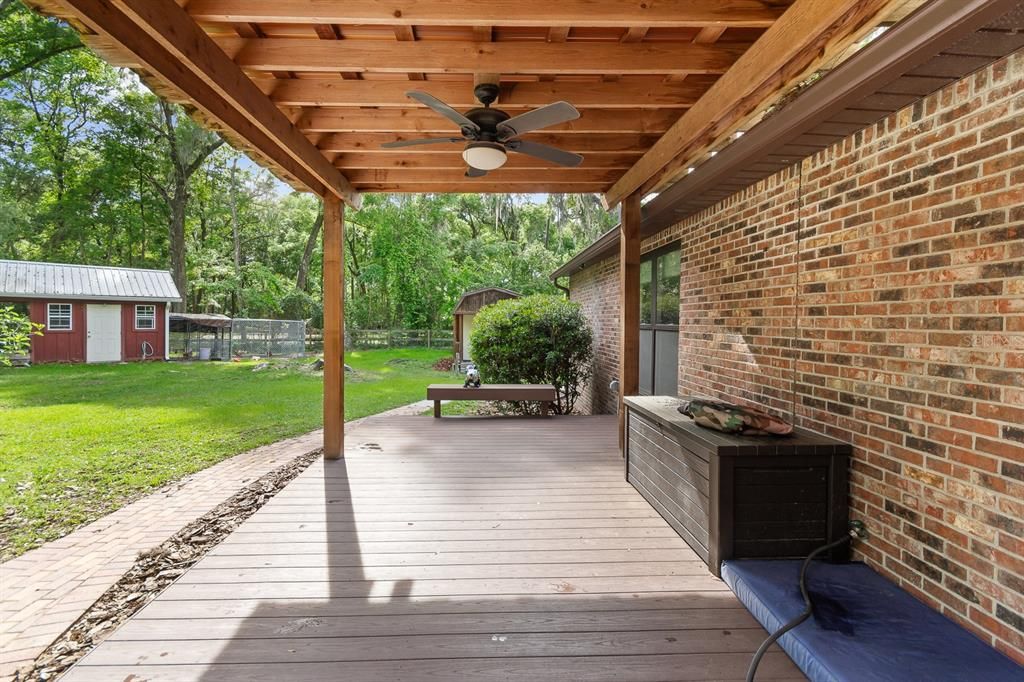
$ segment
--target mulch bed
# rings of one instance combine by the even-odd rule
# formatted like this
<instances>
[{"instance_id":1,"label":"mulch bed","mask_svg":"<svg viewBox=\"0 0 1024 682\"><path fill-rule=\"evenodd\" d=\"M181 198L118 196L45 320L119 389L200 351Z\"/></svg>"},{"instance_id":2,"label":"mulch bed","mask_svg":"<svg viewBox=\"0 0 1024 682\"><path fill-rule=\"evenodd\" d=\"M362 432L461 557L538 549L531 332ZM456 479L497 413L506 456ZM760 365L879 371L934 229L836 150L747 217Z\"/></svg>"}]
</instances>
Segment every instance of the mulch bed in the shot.
<instances>
[{"instance_id":1,"label":"mulch bed","mask_svg":"<svg viewBox=\"0 0 1024 682\"><path fill-rule=\"evenodd\" d=\"M51 681L91 651L120 625L153 599L313 462L321 456L322 451L318 450L301 456L261 477L209 512L186 526L159 546L140 553L134 565L33 662L32 667L18 672L12 682Z\"/></svg>"}]
</instances>

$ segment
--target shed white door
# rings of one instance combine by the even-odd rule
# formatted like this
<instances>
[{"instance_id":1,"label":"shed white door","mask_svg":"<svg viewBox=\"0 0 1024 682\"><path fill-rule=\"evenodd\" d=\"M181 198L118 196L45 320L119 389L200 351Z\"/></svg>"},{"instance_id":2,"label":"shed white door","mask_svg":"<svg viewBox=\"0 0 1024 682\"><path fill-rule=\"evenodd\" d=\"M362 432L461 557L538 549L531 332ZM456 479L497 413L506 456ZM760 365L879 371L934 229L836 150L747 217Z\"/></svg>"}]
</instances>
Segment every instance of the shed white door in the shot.
<instances>
[{"instance_id":1,"label":"shed white door","mask_svg":"<svg viewBox=\"0 0 1024 682\"><path fill-rule=\"evenodd\" d=\"M90 363L97 362L118 362L122 360L121 321L121 305L88 304L86 319L86 361Z\"/></svg>"},{"instance_id":2,"label":"shed white door","mask_svg":"<svg viewBox=\"0 0 1024 682\"><path fill-rule=\"evenodd\" d=\"M472 359L470 337L472 331L473 323L475 315L471 314L462 315L462 360Z\"/></svg>"}]
</instances>

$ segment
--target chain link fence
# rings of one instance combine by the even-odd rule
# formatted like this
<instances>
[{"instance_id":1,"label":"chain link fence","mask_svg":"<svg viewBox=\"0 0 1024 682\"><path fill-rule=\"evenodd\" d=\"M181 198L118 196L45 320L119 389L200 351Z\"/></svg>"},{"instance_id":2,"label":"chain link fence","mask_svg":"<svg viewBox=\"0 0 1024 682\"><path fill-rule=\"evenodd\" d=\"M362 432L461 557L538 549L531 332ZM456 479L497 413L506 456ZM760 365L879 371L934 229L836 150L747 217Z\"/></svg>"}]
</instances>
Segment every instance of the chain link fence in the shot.
<instances>
[{"instance_id":1,"label":"chain link fence","mask_svg":"<svg viewBox=\"0 0 1024 682\"><path fill-rule=\"evenodd\" d=\"M232 320L231 331L231 351L234 356L300 356L305 353L306 325L304 320L237 319Z\"/></svg>"}]
</instances>

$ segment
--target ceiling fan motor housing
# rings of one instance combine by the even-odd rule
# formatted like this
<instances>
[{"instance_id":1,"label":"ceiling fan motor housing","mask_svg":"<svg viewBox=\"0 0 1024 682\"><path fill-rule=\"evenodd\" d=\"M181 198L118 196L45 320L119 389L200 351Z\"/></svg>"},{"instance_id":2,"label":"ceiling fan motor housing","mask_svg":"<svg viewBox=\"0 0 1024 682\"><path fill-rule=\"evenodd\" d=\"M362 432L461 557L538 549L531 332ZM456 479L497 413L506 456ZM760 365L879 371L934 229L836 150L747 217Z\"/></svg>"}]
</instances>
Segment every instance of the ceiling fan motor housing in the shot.
<instances>
[{"instance_id":1,"label":"ceiling fan motor housing","mask_svg":"<svg viewBox=\"0 0 1024 682\"><path fill-rule=\"evenodd\" d=\"M487 107L482 107L470 110L465 113L465 116L479 126L480 130L477 134L475 131L470 130L468 135L465 126L462 130L464 136L468 138L476 138L489 141L496 141L498 137L497 125L510 118L509 114L499 109Z\"/></svg>"}]
</instances>

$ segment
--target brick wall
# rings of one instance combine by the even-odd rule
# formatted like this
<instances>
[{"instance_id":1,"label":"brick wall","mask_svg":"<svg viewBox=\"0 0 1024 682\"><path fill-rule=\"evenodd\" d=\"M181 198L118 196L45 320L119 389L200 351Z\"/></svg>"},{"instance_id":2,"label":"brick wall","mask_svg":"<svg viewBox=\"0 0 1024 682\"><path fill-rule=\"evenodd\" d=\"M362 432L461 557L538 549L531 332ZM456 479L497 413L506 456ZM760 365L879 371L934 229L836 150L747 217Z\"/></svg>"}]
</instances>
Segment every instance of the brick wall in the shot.
<instances>
[{"instance_id":1,"label":"brick wall","mask_svg":"<svg viewBox=\"0 0 1024 682\"><path fill-rule=\"evenodd\" d=\"M594 334L594 372L588 388L582 394L577 406L577 411L594 414L615 414L617 407L617 396L608 389L609 383L618 376L619 340L619 317L617 301L618 281L618 261L616 256L601 261L570 277L571 299L581 304L584 313L590 321Z\"/></svg>"},{"instance_id":2,"label":"brick wall","mask_svg":"<svg viewBox=\"0 0 1024 682\"><path fill-rule=\"evenodd\" d=\"M854 443L851 485L853 516L867 520L872 536L857 553L873 567L1019 661L1024 662L1024 98L1024 54L1017 54L949 87L654 237L647 247L681 239L680 395L700 393L766 404L804 426ZM571 280L574 299L595 298L584 289L597 280L585 271Z\"/></svg>"}]
</instances>

